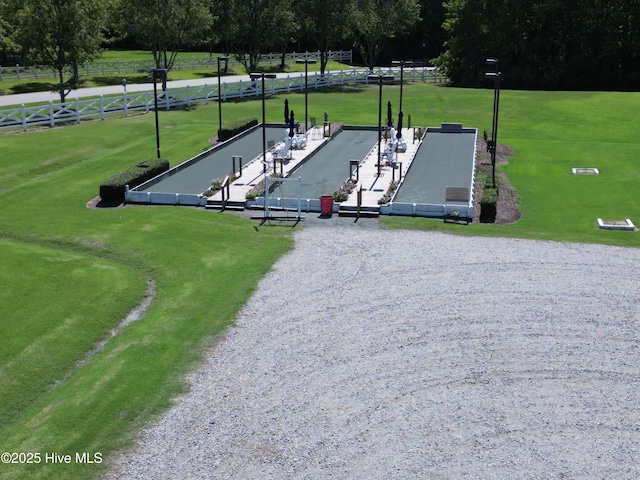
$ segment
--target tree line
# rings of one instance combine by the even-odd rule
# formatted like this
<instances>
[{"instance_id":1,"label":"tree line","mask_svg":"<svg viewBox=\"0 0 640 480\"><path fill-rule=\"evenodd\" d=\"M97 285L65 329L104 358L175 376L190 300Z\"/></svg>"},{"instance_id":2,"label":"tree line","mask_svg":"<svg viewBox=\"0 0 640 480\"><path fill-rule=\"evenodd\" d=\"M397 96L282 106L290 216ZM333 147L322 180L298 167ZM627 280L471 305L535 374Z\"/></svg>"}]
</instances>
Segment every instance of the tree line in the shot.
<instances>
[{"instance_id":1,"label":"tree line","mask_svg":"<svg viewBox=\"0 0 640 480\"><path fill-rule=\"evenodd\" d=\"M422 6L429 0L395 0L391 3L384 0L0 0L0 46L5 51L16 52L33 62L49 66L58 72L61 100L78 84L77 65L98 58L104 45L127 38L132 39L141 48L151 50L157 69L171 70L178 53L193 47L206 46L236 57L248 72L257 70L263 52L284 51L302 37L320 52L320 69L323 74L328 60L327 52L349 42L359 50L370 68L377 64L380 54L389 40L406 35L421 21ZM75 72L69 80L63 76L70 66Z\"/></svg>"},{"instance_id":2,"label":"tree line","mask_svg":"<svg viewBox=\"0 0 640 480\"><path fill-rule=\"evenodd\" d=\"M504 87L534 89L594 89L629 90L640 87L640 2L636 0L594 0L587 2L576 0L401 0L0 0L0 50L17 54L33 63L45 64L59 72L61 98L78 83L77 70L68 80L63 77L67 69L97 58L104 47L124 39L152 52L157 68L170 70L178 52L195 47L204 47L237 57L248 72L258 70L262 52L286 51L304 44L308 49L320 51L320 71L324 73L329 49L354 48L368 68L390 64L391 59L429 59L444 70L451 84L459 86L485 86L486 58L498 58Z\"/></svg>"},{"instance_id":3,"label":"tree line","mask_svg":"<svg viewBox=\"0 0 640 480\"><path fill-rule=\"evenodd\" d=\"M449 79L455 84L467 86L485 85L484 73L493 68L485 65L485 58L498 58L503 77L503 85L509 88L566 90L634 90L640 88L640 3L636 0L593 0L588 2L576 0L518 0L510 1L484 0L449 0L446 4L444 27L447 39L443 51L434 62L446 69Z\"/></svg>"}]
</instances>

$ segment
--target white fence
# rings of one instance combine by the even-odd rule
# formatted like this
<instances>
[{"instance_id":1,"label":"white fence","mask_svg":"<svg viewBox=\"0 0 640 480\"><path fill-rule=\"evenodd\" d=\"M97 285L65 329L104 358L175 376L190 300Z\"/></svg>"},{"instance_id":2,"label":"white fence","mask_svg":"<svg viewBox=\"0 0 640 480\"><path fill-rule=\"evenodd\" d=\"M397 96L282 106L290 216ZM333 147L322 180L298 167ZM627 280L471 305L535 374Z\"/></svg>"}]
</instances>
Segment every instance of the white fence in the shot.
<instances>
[{"instance_id":1,"label":"white fence","mask_svg":"<svg viewBox=\"0 0 640 480\"><path fill-rule=\"evenodd\" d=\"M79 73L86 76L97 75L117 75L136 74L148 72L155 68L154 59L150 58L145 60L111 61L86 62L79 66ZM17 65L12 67L0 67L0 81L7 80L42 79L58 79L58 72L48 67L38 66L28 67ZM172 70L191 70L213 68L217 69L217 57L208 56L192 57L188 58L184 57L177 57ZM328 60L352 63L352 50L343 51L328 51ZM319 58L320 52L294 52L285 54L285 61L293 63L298 59ZM280 63L283 54L269 53L262 56L260 63L265 64ZM241 64L231 55L228 64L233 67ZM71 69L66 73L71 73Z\"/></svg>"},{"instance_id":2,"label":"white fence","mask_svg":"<svg viewBox=\"0 0 640 480\"><path fill-rule=\"evenodd\" d=\"M0 130L46 126L52 127L70 122L78 123L82 120L103 119L109 115L127 115L134 112L148 112L154 109L154 93L148 91L134 94L106 96L85 100L70 100L64 104L51 102L40 106L20 107L0 110ZM191 106L196 103L217 100L219 95L223 101L261 96L261 81L241 81L232 83L222 83L219 93L217 84L171 89L158 93L158 108L167 110L178 107ZM371 72L365 69L355 69L347 71L331 72L322 75L318 73L309 74L308 85L310 90L341 86L373 83L377 85L377 80L368 79ZM265 80L265 94L303 92L305 84L304 74L299 74ZM441 82L446 79L434 67L404 68L404 82ZM389 69L375 72L393 76L399 81L400 69Z\"/></svg>"}]
</instances>

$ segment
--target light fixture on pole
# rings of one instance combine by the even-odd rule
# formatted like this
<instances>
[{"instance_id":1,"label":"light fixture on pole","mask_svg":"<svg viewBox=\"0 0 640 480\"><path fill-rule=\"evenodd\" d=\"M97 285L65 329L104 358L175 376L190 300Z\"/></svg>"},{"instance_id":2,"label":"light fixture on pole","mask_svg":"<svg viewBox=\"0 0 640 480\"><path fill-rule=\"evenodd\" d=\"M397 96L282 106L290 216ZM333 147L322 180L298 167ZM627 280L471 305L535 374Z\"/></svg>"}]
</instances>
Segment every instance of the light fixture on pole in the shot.
<instances>
[{"instance_id":1,"label":"light fixture on pole","mask_svg":"<svg viewBox=\"0 0 640 480\"><path fill-rule=\"evenodd\" d=\"M263 148L263 173L266 174L266 141L265 118L265 78L276 78L276 74L254 73L250 73L251 80L261 79L262 117L262 126Z\"/></svg>"},{"instance_id":2,"label":"light fixture on pole","mask_svg":"<svg viewBox=\"0 0 640 480\"><path fill-rule=\"evenodd\" d=\"M317 63L317 59L310 59L304 58L306 59L296 59L296 63L299 64L305 63L305 132L307 131L307 127L308 123L307 124L308 114L308 64L313 64Z\"/></svg>"},{"instance_id":3,"label":"light fixture on pole","mask_svg":"<svg viewBox=\"0 0 640 480\"><path fill-rule=\"evenodd\" d=\"M494 72L489 72L485 73L485 79L494 81L494 94L493 115L491 139L487 147L491 155L492 173L492 188L496 188L495 179L496 153L497 147L498 118L499 110L499 99L500 93L501 73L499 70L499 64L498 59L488 58L485 63L489 66L494 66Z\"/></svg>"},{"instance_id":4,"label":"light fixture on pole","mask_svg":"<svg viewBox=\"0 0 640 480\"><path fill-rule=\"evenodd\" d=\"M219 124L218 137L220 136L220 132L222 128L222 121L221 98L221 61L225 61L225 70L226 72L227 64L229 57L227 56L217 56L217 67L218 89L218 108Z\"/></svg>"},{"instance_id":5,"label":"light fixture on pole","mask_svg":"<svg viewBox=\"0 0 640 480\"><path fill-rule=\"evenodd\" d=\"M377 161L377 176L380 176L381 172L381 147L382 125L382 88L383 80L394 80L394 75L372 74L374 75L368 75L368 80L377 80L379 84L379 98L378 121L378 138Z\"/></svg>"},{"instance_id":6,"label":"light fixture on pole","mask_svg":"<svg viewBox=\"0 0 640 480\"><path fill-rule=\"evenodd\" d=\"M158 103L157 86L157 81L160 77L163 81L163 86L166 85L166 81L167 69L153 69L154 93L154 99L155 121L156 142L157 152L157 158L160 159L161 157L160 139L159 132Z\"/></svg>"},{"instance_id":7,"label":"light fixture on pole","mask_svg":"<svg viewBox=\"0 0 640 480\"><path fill-rule=\"evenodd\" d=\"M399 111L402 111L403 87L403 70L405 66L413 66L413 61L411 60L393 60L392 63L394 65L399 65L400 67L400 92Z\"/></svg>"}]
</instances>

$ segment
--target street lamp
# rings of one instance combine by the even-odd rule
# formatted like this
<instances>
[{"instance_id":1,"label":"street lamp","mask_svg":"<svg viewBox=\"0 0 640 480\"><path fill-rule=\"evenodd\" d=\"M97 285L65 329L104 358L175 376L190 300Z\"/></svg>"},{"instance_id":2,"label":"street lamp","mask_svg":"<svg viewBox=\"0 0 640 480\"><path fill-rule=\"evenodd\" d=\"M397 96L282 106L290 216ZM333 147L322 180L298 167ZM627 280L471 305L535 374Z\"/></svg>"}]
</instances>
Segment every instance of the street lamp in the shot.
<instances>
[{"instance_id":1,"label":"street lamp","mask_svg":"<svg viewBox=\"0 0 640 480\"><path fill-rule=\"evenodd\" d=\"M488 149L491 154L492 174L492 188L495 188L495 169L496 161L497 139L498 124L499 102L501 77L501 73L499 70L499 64L498 59L488 58L485 63L489 66L494 66L494 72L489 72L485 73L485 79L494 81L494 94L493 115L491 141L488 144Z\"/></svg>"},{"instance_id":2,"label":"street lamp","mask_svg":"<svg viewBox=\"0 0 640 480\"><path fill-rule=\"evenodd\" d=\"M265 118L265 78L276 78L276 74L254 73L250 73L251 80L262 79L262 89L261 87L262 95L262 126L263 148L263 173L266 174L266 141Z\"/></svg>"},{"instance_id":3,"label":"street lamp","mask_svg":"<svg viewBox=\"0 0 640 480\"><path fill-rule=\"evenodd\" d=\"M405 66L413 66L413 61L411 60L392 60L392 64L395 65L399 65L400 67L400 92L399 111L402 111L403 87L403 70Z\"/></svg>"},{"instance_id":4,"label":"street lamp","mask_svg":"<svg viewBox=\"0 0 640 480\"><path fill-rule=\"evenodd\" d=\"M221 61L228 62L229 58L228 56L217 56L217 62L218 92L218 109L219 123L218 138L219 138L222 125L222 120L221 99L221 77L220 73L221 67ZM226 71L226 65L225 68Z\"/></svg>"},{"instance_id":5,"label":"street lamp","mask_svg":"<svg viewBox=\"0 0 640 480\"><path fill-rule=\"evenodd\" d=\"M381 123L382 119L382 86L383 80L394 80L394 75L372 74L374 75L368 75L368 80L377 80L379 84L379 95L378 136L377 163L377 176L379 177L381 173L381 147L382 125Z\"/></svg>"},{"instance_id":6,"label":"street lamp","mask_svg":"<svg viewBox=\"0 0 640 480\"><path fill-rule=\"evenodd\" d=\"M160 139L159 132L158 105L157 86L157 82L158 78L161 78L163 82L163 86L166 85L166 81L167 69L153 69L154 93L155 120L156 139L157 153L157 158L160 159L161 157Z\"/></svg>"},{"instance_id":7,"label":"street lamp","mask_svg":"<svg viewBox=\"0 0 640 480\"><path fill-rule=\"evenodd\" d=\"M313 64L317 63L317 59L303 59L296 59L296 63L299 64L305 63L305 133L307 130L308 105L308 64Z\"/></svg>"}]
</instances>

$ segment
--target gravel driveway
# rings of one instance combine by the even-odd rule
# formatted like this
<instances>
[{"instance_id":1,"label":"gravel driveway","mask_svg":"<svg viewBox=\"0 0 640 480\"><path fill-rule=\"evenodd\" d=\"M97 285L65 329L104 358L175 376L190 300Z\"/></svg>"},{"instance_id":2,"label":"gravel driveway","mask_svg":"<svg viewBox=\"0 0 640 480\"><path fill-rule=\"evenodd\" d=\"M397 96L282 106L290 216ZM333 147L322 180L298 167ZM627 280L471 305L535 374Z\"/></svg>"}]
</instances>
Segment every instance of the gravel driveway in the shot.
<instances>
[{"instance_id":1,"label":"gravel driveway","mask_svg":"<svg viewBox=\"0 0 640 480\"><path fill-rule=\"evenodd\" d=\"M277 263L240 314L236 324L190 377L191 391L178 399L176 405L140 434L136 447L116 458L106 478L175 479L319 479L640 478L640 250L592 245L453 236L437 233L309 225L295 234L296 248Z\"/></svg>"}]
</instances>

